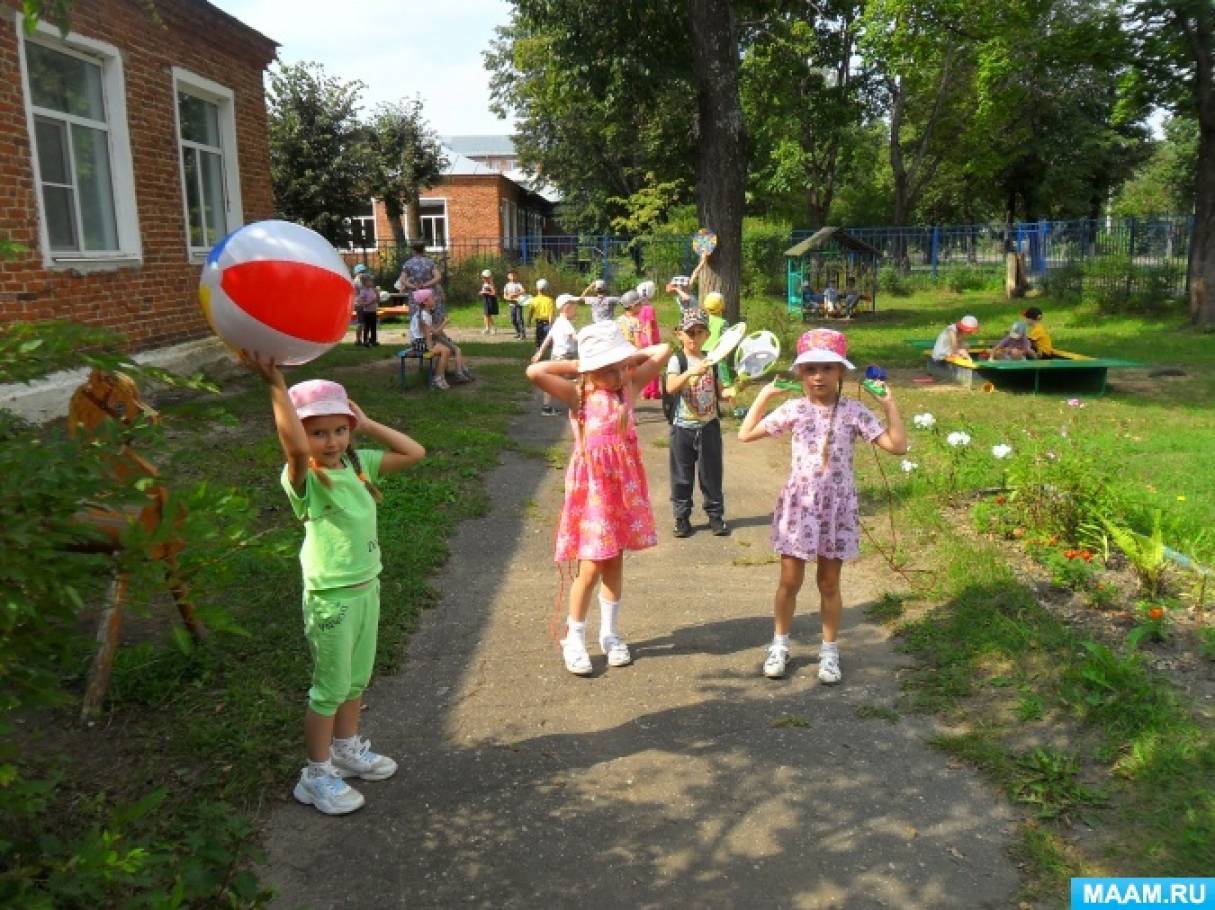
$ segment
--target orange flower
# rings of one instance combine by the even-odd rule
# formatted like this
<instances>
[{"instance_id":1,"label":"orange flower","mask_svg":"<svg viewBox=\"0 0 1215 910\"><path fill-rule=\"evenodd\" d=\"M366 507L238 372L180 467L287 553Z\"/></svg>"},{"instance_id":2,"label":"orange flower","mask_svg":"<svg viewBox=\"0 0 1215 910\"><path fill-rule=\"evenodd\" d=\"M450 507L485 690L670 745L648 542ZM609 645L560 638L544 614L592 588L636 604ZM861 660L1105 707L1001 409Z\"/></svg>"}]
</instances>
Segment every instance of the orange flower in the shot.
<instances>
[{"instance_id":1,"label":"orange flower","mask_svg":"<svg viewBox=\"0 0 1215 910\"><path fill-rule=\"evenodd\" d=\"M1157 605L1152 607L1148 611L1148 617L1153 621L1160 621L1164 616L1165 612L1163 607Z\"/></svg>"},{"instance_id":2,"label":"orange flower","mask_svg":"<svg viewBox=\"0 0 1215 910\"><path fill-rule=\"evenodd\" d=\"M1025 536L1025 529L1021 527L1018 527L1013 529L1012 533L1014 538L1020 539Z\"/></svg>"},{"instance_id":3,"label":"orange flower","mask_svg":"<svg viewBox=\"0 0 1215 910\"><path fill-rule=\"evenodd\" d=\"M995 502L1000 505L1003 505L1008 501L1004 495L999 495L995 497Z\"/></svg>"}]
</instances>

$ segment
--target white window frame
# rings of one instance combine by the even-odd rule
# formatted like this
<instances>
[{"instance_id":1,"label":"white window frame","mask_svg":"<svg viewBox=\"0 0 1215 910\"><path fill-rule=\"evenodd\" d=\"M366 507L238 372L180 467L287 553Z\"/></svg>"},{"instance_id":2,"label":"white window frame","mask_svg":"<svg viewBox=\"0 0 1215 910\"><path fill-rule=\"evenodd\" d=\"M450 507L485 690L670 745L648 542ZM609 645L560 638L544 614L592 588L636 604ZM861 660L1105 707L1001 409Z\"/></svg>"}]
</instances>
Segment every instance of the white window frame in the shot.
<instances>
[{"instance_id":1,"label":"white window frame","mask_svg":"<svg viewBox=\"0 0 1215 910\"><path fill-rule=\"evenodd\" d=\"M143 260L126 103L123 61L119 49L111 44L71 32L64 36L52 25L39 20L32 35L25 34L23 13L14 12L14 26L17 34L20 71L39 224L39 239L44 269L85 272L114 270L141 264ZM37 108L33 103L26 52L26 42L36 43L56 52L78 57L101 67L103 101L105 112L118 250L97 252L81 251L52 252L51 247L36 140L35 115L72 122L72 115Z\"/></svg>"},{"instance_id":2,"label":"white window frame","mask_svg":"<svg viewBox=\"0 0 1215 910\"><path fill-rule=\"evenodd\" d=\"M183 140L181 133L179 92L186 94L217 106L224 179L223 195L225 207L226 232L229 233L244 225L237 143L234 93L232 89L183 68L171 66L175 136L177 143L183 213L183 227L187 256L191 262L203 262L211 247L196 247L191 244L184 158L183 149L188 145L192 147L197 144Z\"/></svg>"},{"instance_id":3,"label":"white window frame","mask_svg":"<svg viewBox=\"0 0 1215 910\"><path fill-rule=\"evenodd\" d=\"M351 233L351 238L346 245L346 249L351 252L377 252L379 242L377 226L377 200L373 197L371 201L371 213L367 215L351 215L348 219L351 223L352 229L355 222L369 222L370 232L369 230L370 246L357 247L353 238L353 229Z\"/></svg>"},{"instance_id":4,"label":"white window frame","mask_svg":"<svg viewBox=\"0 0 1215 910\"><path fill-rule=\"evenodd\" d=\"M423 215L420 209L422 203L430 203L441 202L443 207L444 245L428 245L426 249L430 252L443 252L450 249L452 241L450 226L448 197L419 197L418 201L419 207L419 225L423 218L433 218L435 215Z\"/></svg>"}]
</instances>

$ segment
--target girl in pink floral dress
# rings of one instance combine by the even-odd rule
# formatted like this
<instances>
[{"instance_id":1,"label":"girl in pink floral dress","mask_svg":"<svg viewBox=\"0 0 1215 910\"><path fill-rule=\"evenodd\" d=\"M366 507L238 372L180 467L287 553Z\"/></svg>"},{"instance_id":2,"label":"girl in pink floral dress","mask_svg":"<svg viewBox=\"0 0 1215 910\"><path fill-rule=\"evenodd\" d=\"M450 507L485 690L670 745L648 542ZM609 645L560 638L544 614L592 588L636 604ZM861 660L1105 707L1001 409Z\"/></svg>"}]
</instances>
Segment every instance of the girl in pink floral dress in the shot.
<instances>
[{"instance_id":1,"label":"girl in pink floral dress","mask_svg":"<svg viewBox=\"0 0 1215 910\"><path fill-rule=\"evenodd\" d=\"M863 404L842 397L844 374L854 366L846 359L847 343L843 333L815 328L800 337L793 369L801 382L804 395L786 402L764 417L768 402L783 392L772 383L762 388L738 431L741 442L748 442L792 432L792 470L774 509L771 543L781 558L781 575L774 601L774 637L762 670L770 678L784 677L789 656L789 633L807 561L815 560L822 632L818 677L826 685L841 681L837 638L842 609L840 578L843 561L859 555L860 522L852 462L853 445L859 437L896 456L907 451L906 432L889 388L879 400L886 415L886 428Z\"/></svg>"},{"instance_id":2,"label":"girl in pink floral dress","mask_svg":"<svg viewBox=\"0 0 1215 910\"><path fill-rule=\"evenodd\" d=\"M557 530L555 561L578 560L578 573L571 587L567 631L561 643L566 669L577 675L590 675L592 666L585 642L585 623L596 584L601 583L599 598L601 617L599 643L609 666L624 666L632 661L628 647L617 626L622 587L624 550L642 550L658 543L633 415L633 402L640 389L657 376L669 357L669 345L657 344L639 350L625 339L615 322L596 322L578 332L579 361L544 361L530 366L526 376L543 391L567 404L574 433L573 452L566 474L565 499Z\"/></svg>"}]
</instances>

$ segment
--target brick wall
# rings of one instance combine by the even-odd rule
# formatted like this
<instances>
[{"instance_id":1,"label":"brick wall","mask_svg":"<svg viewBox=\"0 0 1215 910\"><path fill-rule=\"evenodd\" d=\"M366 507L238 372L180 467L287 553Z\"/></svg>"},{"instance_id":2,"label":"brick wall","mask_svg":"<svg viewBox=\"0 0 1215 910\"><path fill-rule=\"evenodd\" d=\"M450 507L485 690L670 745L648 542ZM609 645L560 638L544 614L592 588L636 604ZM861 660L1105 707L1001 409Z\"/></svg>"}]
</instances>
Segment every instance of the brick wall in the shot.
<instances>
[{"instance_id":1,"label":"brick wall","mask_svg":"<svg viewBox=\"0 0 1215 910\"><path fill-rule=\"evenodd\" d=\"M122 51L128 120L143 257L142 264L84 275L43 268L38 231L38 206L19 64L15 14L20 0L0 0L0 232L29 248L19 259L0 263L0 322L28 319L69 319L107 327L126 334L132 349L154 347L208 334L209 330L199 311L196 293L200 267L186 258L186 231L174 113L172 66L180 66L233 90L243 213L245 223L271 217L273 210L267 128L262 75L275 53L274 43L201 0L156 0L154 7L140 0L78 0L71 7L72 32L112 44Z\"/></svg>"}]
</instances>

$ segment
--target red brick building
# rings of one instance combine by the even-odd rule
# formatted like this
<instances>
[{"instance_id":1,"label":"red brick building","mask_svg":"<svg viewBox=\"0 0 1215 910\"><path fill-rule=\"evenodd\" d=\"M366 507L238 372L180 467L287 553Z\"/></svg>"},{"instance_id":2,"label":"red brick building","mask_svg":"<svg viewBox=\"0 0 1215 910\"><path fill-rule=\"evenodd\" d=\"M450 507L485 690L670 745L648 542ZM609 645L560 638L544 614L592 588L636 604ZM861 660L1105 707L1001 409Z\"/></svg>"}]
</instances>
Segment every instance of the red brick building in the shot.
<instances>
[{"instance_id":1,"label":"red brick building","mask_svg":"<svg viewBox=\"0 0 1215 910\"><path fill-rule=\"evenodd\" d=\"M420 193L420 217L423 236L432 252L446 252L451 262L476 254L498 255L518 252L532 239L554 232L554 203L548 190L536 187L519 171L503 172L448 150L449 164L443 178ZM374 236L367 239L371 246L390 244L393 236L384 205L377 199L364 215L364 220L374 222Z\"/></svg>"},{"instance_id":2,"label":"red brick building","mask_svg":"<svg viewBox=\"0 0 1215 910\"><path fill-rule=\"evenodd\" d=\"M276 55L276 43L202 0L156 0L154 7L140 0L77 0L71 6L71 31L65 36L45 22L29 35L24 34L19 0L0 0L0 235L23 246L27 252L0 264L0 321L68 319L107 327L126 334L133 349L158 346L208 334L196 296L201 263L214 241L244 223L273 216L263 72Z\"/></svg>"}]
</instances>

